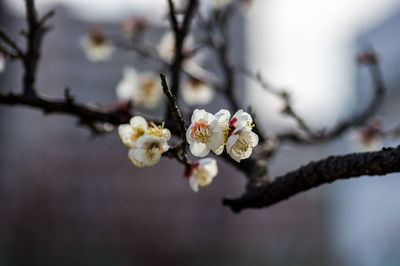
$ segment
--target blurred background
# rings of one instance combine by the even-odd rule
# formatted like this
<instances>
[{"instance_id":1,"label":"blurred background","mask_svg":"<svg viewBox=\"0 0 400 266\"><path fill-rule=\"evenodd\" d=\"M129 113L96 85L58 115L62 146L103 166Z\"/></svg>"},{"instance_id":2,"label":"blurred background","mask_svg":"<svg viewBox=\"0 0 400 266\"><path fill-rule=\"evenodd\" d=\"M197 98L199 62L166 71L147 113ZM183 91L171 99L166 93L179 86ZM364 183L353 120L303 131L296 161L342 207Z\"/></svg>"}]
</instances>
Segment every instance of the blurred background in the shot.
<instances>
[{"instance_id":1,"label":"blurred background","mask_svg":"<svg viewBox=\"0 0 400 266\"><path fill-rule=\"evenodd\" d=\"M400 265L400 210L398 206L400 181L397 175L359 179L339 182L306 192L266 209L250 210L235 214L221 204L222 196L239 196L244 189L245 177L223 161L218 161L220 173L210 186L194 194L182 176L182 166L164 157L156 167L136 169L128 159L126 147L122 145L115 131L107 136L92 139L86 129L77 128L75 118L57 115L46 116L41 112L29 108L0 106L0 265L290 265ZM400 67L400 0L255 0L250 9L235 16L231 26L234 60L255 71L260 71L269 82L292 93L295 107L314 129L328 128L362 108L370 98L372 86L367 71L356 67L355 56L362 47L371 44L380 55L383 72L389 91L380 113L388 126L396 123L400 110L399 99ZM148 17L154 27L145 36L156 44L168 25L165 0L119 1L36 0L40 13L55 7L58 13L51 21L55 28L45 39L38 81L40 91L54 97L62 97L65 86L69 86L79 101L107 104L116 102L115 87L121 77L121 68L129 63L140 70L154 70L158 68L153 62L140 59L132 52L116 50L111 61L93 64L86 59L79 42L92 24L103 25L108 33L119 33L121 21L128 17L143 15ZM350 138L351 133L338 140L324 145L300 146L286 144L270 163L271 175L277 176L308 162L331 155L350 152L360 149ZM251 81L241 78L239 88L246 104L253 107L265 131L275 132L293 127L294 123L278 114L282 104ZM18 31L25 26L23 1L4 0L0 4L0 24L21 42ZM7 69L0 76L0 91L21 91L21 65L7 61ZM206 108L212 112L228 106L218 97ZM384 146L398 145L398 140L382 140Z\"/></svg>"}]
</instances>

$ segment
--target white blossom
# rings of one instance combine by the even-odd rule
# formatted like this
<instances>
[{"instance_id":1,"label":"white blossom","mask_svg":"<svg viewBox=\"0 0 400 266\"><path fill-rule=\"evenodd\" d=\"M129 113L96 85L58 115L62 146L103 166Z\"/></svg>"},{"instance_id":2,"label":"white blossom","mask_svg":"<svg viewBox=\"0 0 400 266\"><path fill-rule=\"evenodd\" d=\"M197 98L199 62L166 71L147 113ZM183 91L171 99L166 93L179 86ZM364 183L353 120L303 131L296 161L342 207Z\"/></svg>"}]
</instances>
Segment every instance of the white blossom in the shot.
<instances>
[{"instance_id":1,"label":"white blossom","mask_svg":"<svg viewBox=\"0 0 400 266\"><path fill-rule=\"evenodd\" d=\"M223 133L220 126L217 118L213 114L209 113L204 110L195 109L192 115L191 124L188 129L186 133L186 137L188 142L190 146L191 153L196 156L201 157L205 157L209 152L211 150L217 149L223 142L224 138Z\"/></svg>"},{"instance_id":2,"label":"white blossom","mask_svg":"<svg viewBox=\"0 0 400 266\"><path fill-rule=\"evenodd\" d=\"M114 48L111 43L106 37L101 28L97 27L92 27L89 31L87 35L82 39L81 44L86 56L89 61L94 62L98 62L105 61L109 60L114 50Z\"/></svg>"},{"instance_id":3,"label":"white blossom","mask_svg":"<svg viewBox=\"0 0 400 266\"><path fill-rule=\"evenodd\" d=\"M125 66L122 70L122 78L119 82L116 87L116 94L118 99L126 101L133 100L135 94L138 89L138 86L139 80L137 71L133 67L129 66Z\"/></svg>"},{"instance_id":4,"label":"white blossom","mask_svg":"<svg viewBox=\"0 0 400 266\"><path fill-rule=\"evenodd\" d=\"M258 144L259 139L257 135L252 130L251 126L244 126L235 129L229 135L227 142L227 152L235 161L240 162L240 160L249 158L252 153L253 148Z\"/></svg>"},{"instance_id":5,"label":"white blossom","mask_svg":"<svg viewBox=\"0 0 400 266\"><path fill-rule=\"evenodd\" d=\"M0 73L4 72L6 65L5 59L2 53L0 51Z\"/></svg>"},{"instance_id":6,"label":"white blossom","mask_svg":"<svg viewBox=\"0 0 400 266\"><path fill-rule=\"evenodd\" d=\"M148 127L147 121L142 117L140 116L135 116L130 119L130 124L124 124L120 125L118 129L119 135L122 141L125 145L133 148L138 138L146 134Z\"/></svg>"},{"instance_id":7,"label":"white blossom","mask_svg":"<svg viewBox=\"0 0 400 266\"><path fill-rule=\"evenodd\" d=\"M205 83L196 79L188 78L185 82L183 87L182 88L182 95L185 102L189 105L204 105L209 103L213 98L215 93L213 88Z\"/></svg>"},{"instance_id":8,"label":"white blossom","mask_svg":"<svg viewBox=\"0 0 400 266\"><path fill-rule=\"evenodd\" d=\"M211 158L206 158L195 162L191 164L189 171L187 172L185 177L188 178L189 184L191 188L194 192L198 192L200 185L200 187L204 187L210 184L215 176L217 175L218 171L216 160Z\"/></svg>"},{"instance_id":9,"label":"white blossom","mask_svg":"<svg viewBox=\"0 0 400 266\"><path fill-rule=\"evenodd\" d=\"M152 122L147 122L142 116L136 116L130 119L130 124L124 124L119 126L119 134L123 143L130 148L128 155L130 159L136 166L141 167L154 165L160 160L161 154L169 149L167 141L170 139L171 135L170 131L163 126L157 126Z\"/></svg>"},{"instance_id":10,"label":"white blossom","mask_svg":"<svg viewBox=\"0 0 400 266\"><path fill-rule=\"evenodd\" d=\"M157 50L161 58L169 63L172 62L175 52L175 37L173 32L171 31L167 31L162 37L159 44L157 48ZM184 40L183 49L182 49L184 53L186 52L190 52L193 46L193 39L192 35L188 35Z\"/></svg>"},{"instance_id":11,"label":"white blossom","mask_svg":"<svg viewBox=\"0 0 400 266\"><path fill-rule=\"evenodd\" d=\"M167 151L169 148L166 138L162 136L158 136L147 134L138 138L135 144L135 148L131 148L128 155L132 162L138 167L151 166L159 162L160 159L163 152Z\"/></svg>"},{"instance_id":12,"label":"white blossom","mask_svg":"<svg viewBox=\"0 0 400 266\"><path fill-rule=\"evenodd\" d=\"M123 68L123 77L117 85L116 90L117 98L126 101L131 100L136 104L141 105L148 109L152 109L156 108L159 104L162 98L162 88L158 78L155 74L149 72L137 73L133 67L128 66Z\"/></svg>"},{"instance_id":13,"label":"white blossom","mask_svg":"<svg viewBox=\"0 0 400 266\"><path fill-rule=\"evenodd\" d=\"M252 153L253 148L258 144L259 139L257 135L252 130L252 123L253 121L250 114L240 109L233 116L229 123L229 131L227 140L226 144L228 154L232 157L235 161L240 162L240 160L249 158Z\"/></svg>"}]
</instances>

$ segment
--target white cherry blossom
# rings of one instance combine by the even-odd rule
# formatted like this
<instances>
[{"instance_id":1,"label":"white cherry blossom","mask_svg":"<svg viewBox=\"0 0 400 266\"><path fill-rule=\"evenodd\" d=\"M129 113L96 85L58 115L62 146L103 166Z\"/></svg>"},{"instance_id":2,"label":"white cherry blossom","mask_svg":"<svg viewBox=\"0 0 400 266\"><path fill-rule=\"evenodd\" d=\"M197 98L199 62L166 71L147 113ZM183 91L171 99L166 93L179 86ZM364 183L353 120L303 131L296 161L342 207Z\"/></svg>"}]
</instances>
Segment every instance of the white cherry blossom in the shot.
<instances>
[{"instance_id":1,"label":"white cherry blossom","mask_svg":"<svg viewBox=\"0 0 400 266\"><path fill-rule=\"evenodd\" d=\"M148 109L152 109L156 108L159 104L162 98L162 88L158 76L150 72L138 73L134 68L130 66L123 67L123 77L117 85L116 90L117 98L126 101L131 100L136 104L141 105Z\"/></svg>"},{"instance_id":2,"label":"white cherry blossom","mask_svg":"<svg viewBox=\"0 0 400 266\"><path fill-rule=\"evenodd\" d=\"M198 161L192 163L188 172L184 174L187 179L188 177L189 184L191 188L194 192L198 192L199 188L200 187L204 187L209 185L217 174L218 174L218 170L216 160L211 158L205 158Z\"/></svg>"},{"instance_id":3,"label":"white cherry blossom","mask_svg":"<svg viewBox=\"0 0 400 266\"><path fill-rule=\"evenodd\" d=\"M249 158L252 153L253 148L258 144L259 139L257 135L252 131L253 122L252 118L250 114L240 109L233 116L229 122L228 128L229 127L227 136L226 145L228 154L232 157L235 161L240 162L240 160ZM224 124L226 127L226 118L224 118ZM225 117L227 116L227 112L225 109Z\"/></svg>"},{"instance_id":4,"label":"white cherry blossom","mask_svg":"<svg viewBox=\"0 0 400 266\"><path fill-rule=\"evenodd\" d=\"M192 115L191 124L188 129L186 133L186 137L188 142L190 146L190 150L193 155L200 157L205 157L209 152L211 150L219 148L221 144L224 140L224 135L222 131L217 118L213 114L209 113L204 110L195 109Z\"/></svg>"},{"instance_id":5,"label":"white cherry blossom","mask_svg":"<svg viewBox=\"0 0 400 266\"><path fill-rule=\"evenodd\" d=\"M138 74L135 68L134 68L130 66L125 66L122 70L122 78L119 82L116 87L116 94L118 99L126 101L133 100L133 96L137 90L139 81Z\"/></svg>"},{"instance_id":6,"label":"white cherry blossom","mask_svg":"<svg viewBox=\"0 0 400 266\"><path fill-rule=\"evenodd\" d=\"M131 148L128 155L132 162L138 167L151 166L159 162L160 159L163 152L167 151L169 148L166 138L162 136L159 137L151 134L147 134L140 137L136 140L135 148Z\"/></svg>"},{"instance_id":7,"label":"white cherry blossom","mask_svg":"<svg viewBox=\"0 0 400 266\"><path fill-rule=\"evenodd\" d=\"M190 78L188 78L185 82L182 88L182 92L183 100L189 105L204 105L209 103L213 98L215 93L213 88L207 84L203 82L196 79Z\"/></svg>"},{"instance_id":8,"label":"white cherry blossom","mask_svg":"<svg viewBox=\"0 0 400 266\"><path fill-rule=\"evenodd\" d=\"M145 135L148 129L148 125L146 120L143 117L139 116L135 116L130 119L130 124L124 124L120 125L118 129L119 135L123 143L127 146L131 147L135 147L135 143L139 137Z\"/></svg>"},{"instance_id":9,"label":"white cherry blossom","mask_svg":"<svg viewBox=\"0 0 400 266\"><path fill-rule=\"evenodd\" d=\"M98 27L94 27L89 30L87 35L82 39L81 44L86 56L89 61L93 62L97 62L106 61L110 59L113 52L114 48L109 40L108 40L103 32L102 28Z\"/></svg>"},{"instance_id":10,"label":"white cherry blossom","mask_svg":"<svg viewBox=\"0 0 400 266\"><path fill-rule=\"evenodd\" d=\"M227 141L227 152L235 161L239 162L243 159L249 158L252 153L253 148L258 144L259 138L252 130L252 126L242 126L235 129L229 133Z\"/></svg>"}]
</instances>

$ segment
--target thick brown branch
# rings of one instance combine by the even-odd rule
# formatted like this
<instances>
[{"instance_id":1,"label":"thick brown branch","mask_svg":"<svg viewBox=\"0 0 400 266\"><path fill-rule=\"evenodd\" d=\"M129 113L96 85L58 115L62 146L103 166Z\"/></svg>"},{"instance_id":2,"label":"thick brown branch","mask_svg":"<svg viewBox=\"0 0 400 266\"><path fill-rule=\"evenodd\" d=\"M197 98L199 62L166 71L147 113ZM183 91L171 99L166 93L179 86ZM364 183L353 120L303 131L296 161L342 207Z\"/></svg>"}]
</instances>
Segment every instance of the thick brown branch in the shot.
<instances>
[{"instance_id":1,"label":"thick brown branch","mask_svg":"<svg viewBox=\"0 0 400 266\"><path fill-rule=\"evenodd\" d=\"M312 162L294 171L277 178L272 182L256 187L249 188L244 195L236 199L224 199L223 204L231 207L233 211L237 212L247 208L263 208L287 199L299 193L326 183L331 183L337 180L363 176L364 175L373 176L386 174L400 172L400 145L396 148L384 148L383 150L375 152L357 153L339 156L332 156L317 162Z\"/></svg>"}]
</instances>

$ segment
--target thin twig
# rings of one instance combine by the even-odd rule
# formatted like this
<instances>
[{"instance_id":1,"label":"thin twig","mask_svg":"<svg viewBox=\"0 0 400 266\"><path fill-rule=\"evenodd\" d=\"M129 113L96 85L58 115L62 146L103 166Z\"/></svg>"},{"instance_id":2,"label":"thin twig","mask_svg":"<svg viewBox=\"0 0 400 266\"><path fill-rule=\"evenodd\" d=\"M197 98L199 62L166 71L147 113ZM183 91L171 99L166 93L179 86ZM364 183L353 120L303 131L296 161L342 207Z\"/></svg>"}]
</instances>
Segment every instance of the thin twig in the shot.
<instances>
[{"instance_id":1,"label":"thin twig","mask_svg":"<svg viewBox=\"0 0 400 266\"><path fill-rule=\"evenodd\" d=\"M168 102L169 107L174 118L178 126L179 131L182 142L181 149L182 147L182 157L185 163L189 162L188 161L186 151L187 145L186 134L186 130L187 130L185 122L177 105L176 98L176 96L172 94L171 90L169 89L165 76L166 75L160 74L162 88L165 95L167 96Z\"/></svg>"}]
</instances>

